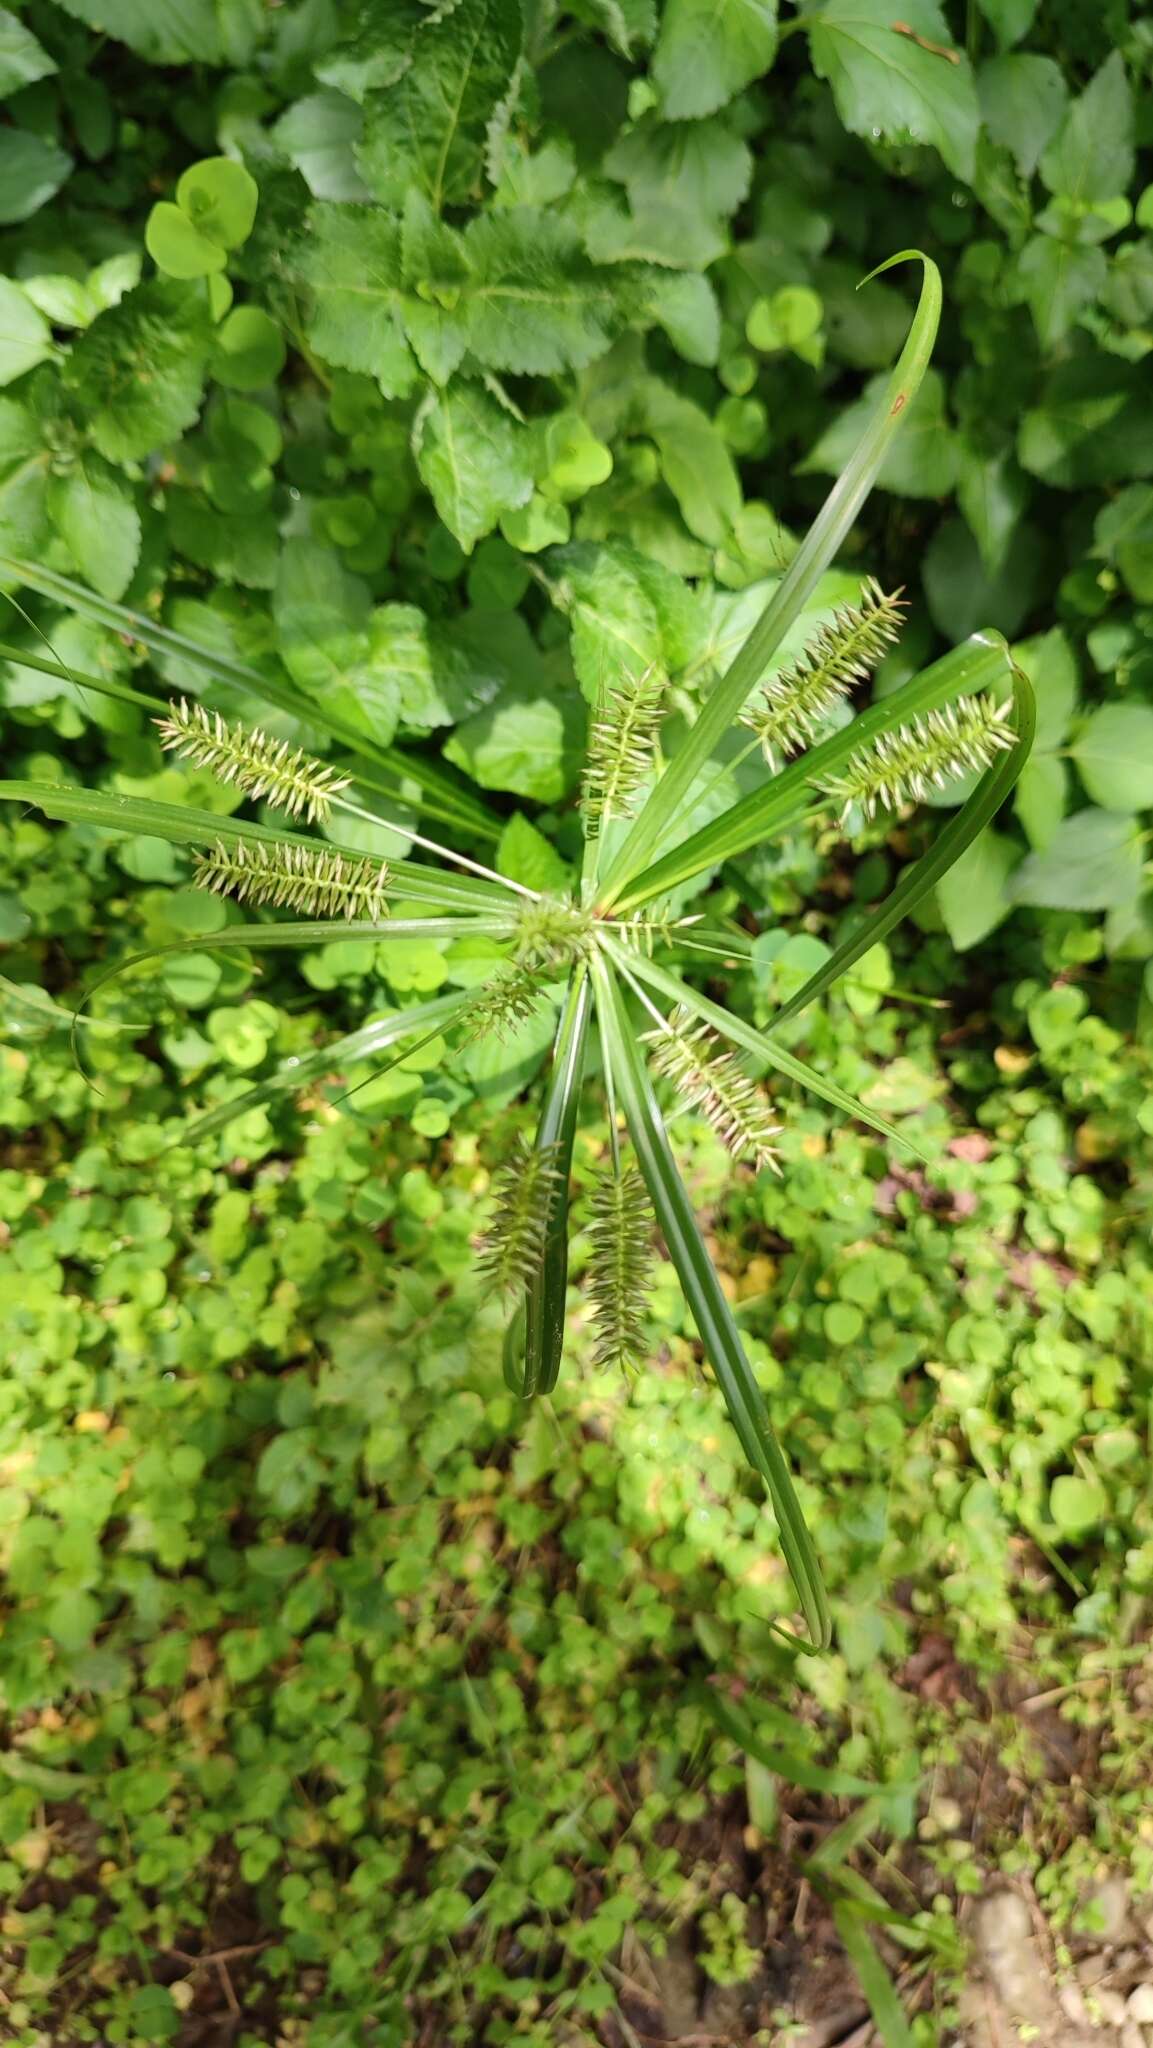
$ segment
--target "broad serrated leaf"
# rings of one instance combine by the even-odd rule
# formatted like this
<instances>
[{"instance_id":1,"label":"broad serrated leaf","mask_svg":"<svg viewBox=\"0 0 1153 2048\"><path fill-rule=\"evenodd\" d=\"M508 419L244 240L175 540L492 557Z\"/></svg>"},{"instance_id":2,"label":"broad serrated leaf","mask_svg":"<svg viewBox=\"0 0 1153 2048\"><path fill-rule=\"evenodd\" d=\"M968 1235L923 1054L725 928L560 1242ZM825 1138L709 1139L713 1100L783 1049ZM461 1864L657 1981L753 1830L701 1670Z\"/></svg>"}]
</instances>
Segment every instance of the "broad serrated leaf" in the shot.
<instances>
[{"instance_id":1,"label":"broad serrated leaf","mask_svg":"<svg viewBox=\"0 0 1153 2048\"><path fill-rule=\"evenodd\" d=\"M729 448L718 428L701 407L659 379L645 378L636 392L637 421L658 447L664 478L676 499L688 530L711 547L729 545L742 504L740 481Z\"/></svg>"},{"instance_id":2,"label":"broad serrated leaf","mask_svg":"<svg viewBox=\"0 0 1153 2048\"><path fill-rule=\"evenodd\" d=\"M666 0L651 68L665 115L672 120L698 119L712 113L772 66L777 40L777 0Z\"/></svg>"},{"instance_id":3,"label":"broad serrated leaf","mask_svg":"<svg viewBox=\"0 0 1153 2048\"><path fill-rule=\"evenodd\" d=\"M1100 295L1108 275L1107 260L1103 249L1060 241L1045 233L1032 236L1016 259L1014 292L1029 306L1041 345L1048 352L1064 339L1080 312Z\"/></svg>"},{"instance_id":4,"label":"broad serrated leaf","mask_svg":"<svg viewBox=\"0 0 1153 2048\"><path fill-rule=\"evenodd\" d=\"M1145 702L1117 702L1103 705L1092 714L1075 739L1071 752L1086 791L1093 802L1109 811L1136 812L1153 808L1153 706Z\"/></svg>"},{"instance_id":5,"label":"broad serrated leaf","mask_svg":"<svg viewBox=\"0 0 1153 2048\"><path fill-rule=\"evenodd\" d=\"M457 727L444 747L445 757L466 771L484 789L507 791L545 803L559 802L573 787L579 774L584 741L584 716L580 697L571 689L544 696L515 685Z\"/></svg>"},{"instance_id":6,"label":"broad serrated leaf","mask_svg":"<svg viewBox=\"0 0 1153 2048\"><path fill-rule=\"evenodd\" d=\"M608 176L627 186L633 206L662 205L673 211L700 212L713 221L727 220L747 197L753 170L752 153L728 117L720 116L686 125L660 120L650 113L628 130L606 155L603 168Z\"/></svg>"},{"instance_id":7,"label":"broad serrated leaf","mask_svg":"<svg viewBox=\"0 0 1153 2048\"><path fill-rule=\"evenodd\" d=\"M59 191L73 168L73 159L50 139L22 128L4 126L0 131L0 224L7 225L26 221Z\"/></svg>"},{"instance_id":8,"label":"broad serrated leaf","mask_svg":"<svg viewBox=\"0 0 1153 2048\"><path fill-rule=\"evenodd\" d=\"M278 650L293 680L315 701L382 745L390 741L396 728L399 694L395 677L376 655L370 628L371 601L368 586L345 568L337 551L304 538L287 540L281 554L273 606Z\"/></svg>"},{"instance_id":9,"label":"broad serrated leaf","mask_svg":"<svg viewBox=\"0 0 1153 2048\"><path fill-rule=\"evenodd\" d=\"M0 11L0 96L5 97L40 79L54 74L59 67L23 22L7 8Z\"/></svg>"},{"instance_id":10,"label":"broad serrated leaf","mask_svg":"<svg viewBox=\"0 0 1153 2048\"><path fill-rule=\"evenodd\" d=\"M49 458L40 425L31 412L13 399L0 399L0 547L38 551L47 531L46 492Z\"/></svg>"},{"instance_id":11,"label":"broad serrated leaf","mask_svg":"<svg viewBox=\"0 0 1153 2048\"><path fill-rule=\"evenodd\" d=\"M1050 192L1079 204L1106 199L1124 193L1133 172L1134 105L1123 56L1115 49L1078 98L1071 103L1055 136L1040 158L1040 176Z\"/></svg>"},{"instance_id":12,"label":"broad serrated leaf","mask_svg":"<svg viewBox=\"0 0 1153 2048\"><path fill-rule=\"evenodd\" d=\"M1072 354L1058 364L1036 393L1036 403L1022 415L1016 451L1023 468L1046 483L1070 489L1146 476L1153 473L1153 412L1146 399L1147 372L1108 353Z\"/></svg>"},{"instance_id":13,"label":"broad serrated leaf","mask_svg":"<svg viewBox=\"0 0 1153 2048\"><path fill-rule=\"evenodd\" d=\"M1014 903L1046 909L1071 910L1100 910L1124 907L1136 901L1142 885L1142 844L1138 824L1131 816L1091 807L1060 821L1042 851L1030 852L1015 871L1008 889Z\"/></svg>"},{"instance_id":14,"label":"broad serrated leaf","mask_svg":"<svg viewBox=\"0 0 1153 2048\"><path fill-rule=\"evenodd\" d=\"M945 411L945 385L939 373L929 368L906 412L899 435L894 440L878 472L877 486L903 496L936 498L948 494L957 479L958 451ZM832 421L800 466L800 471L836 475L856 444L884 386L884 377L871 378L861 398Z\"/></svg>"},{"instance_id":15,"label":"broad serrated leaf","mask_svg":"<svg viewBox=\"0 0 1153 2048\"><path fill-rule=\"evenodd\" d=\"M263 9L258 0L228 0L228 6L219 6L216 0L57 0L65 12L95 30L123 42L155 65L175 65L192 63L244 65L250 57L263 23Z\"/></svg>"},{"instance_id":16,"label":"broad serrated leaf","mask_svg":"<svg viewBox=\"0 0 1153 2048\"><path fill-rule=\"evenodd\" d=\"M411 186L426 193L435 210L466 200L480 182L487 126L507 88L521 47L522 25L519 0L458 0L455 6L430 10L411 38L407 66L386 89L366 96L364 136L357 152L360 170L370 190L385 204L400 209Z\"/></svg>"},{"instance_id":17,"label":"broad serrated leaf","mask_svg":"<svg viewBox=\"0 0 1153 2048\"><path fill-rule=\"evenodd\" d=\"M969 60L955 50L943 8L934 0L907 0L896 17L890 0L828 0L828 4L806 17L814 70L830 83L842 122L854 134L901 143L920 143L935 146L951 171L968 182L972 182L980 115Z\"/></svg>"},{"instance_id":18,"label":"broad serrated leaf","mask_svg":"<svg viewBox=\"0 0 1153 2048\"><path fill-rule=\"evenodd\" d=\"M479 363L497 371L544 374L584 367L602 353L627 323L638 302L639 284L630 266L597 265L586 255L577 230L561 216L526 207L478 215L462 237L473 272L463 289L464 332L469 350Z\"/></svg>"},{"instance_id":19,"label":"broad serrated leaf","mask_svg":"<svg viewBox=\"0 0 1153 2048\"><path fill-rule=\"evenodd\" d=\"M418 415L413 432L418 471L432 496L439 515L466 553L495 526L502 512L526 503L533 489L533 470L527 430L519 426L478 384L458 383L449 391L436 394Z\"/></svg>"},{"instance_id":20,"label":"broad serrated leaf","mask_svg":"<svg viewBox=\"0 0 1153 2048\"><path fill-rule=\"evenodd\" d=\"M999 925L1014 907L1006 892L1006 883L1020 856L1019 843L989 826L973 840L937 885L936 901L950 939L958 951L965 951L982 940Z\"/></svg>"},{"instance_id":21,"label":"broad serrated leaf","mask_svg":"<svg viewBox=\"0 0 1153 2048\"><path fill-rule=\"evenodd\" d=\"M195 421L200 407L211 331L207 306L197 287L157 280L128 293L117 305L100 314L75 345L64 369L65 382L84 413L91 437L101 454L114 463L141 459L180 435Z\"/></svg>"},{"instance_id":22,"label":"broad serrated leaf","mask_svg":"<svg viewBox=\"0 0 1153 2048\"><path fill-rule=\"evenodd\" d=\"M555 602L569 617L573 661L583 692L594 705L623 678L654 668L670 675L686 665L695 651L698 637L698 609L683 580L638 551L624 546L581 543L552 551L545 564Z\"/></svg>"},{"instance_id":23,"label":"broad serrated leaf","mask_svg":"<svg viewBox=\"0 0 1153 2048\"><path fill-rule=\"evenodd\" d=\"M358 169L354 152L363 131L363 114L357 105L342 93L324 89L296 101L276 123L272 131L275 141L301 174L315 199L331 201L364 201L370 196Z\"/></svg>"},{"instance_id":24,"label":"broad serrated leaf","mask_svg":"<svg viewBox=\"0 0 1153 2048\"><path fill-rule=\"evenodd\" d=\"M0 277L0 385L7 385L53 354L54 350L50 325L42 313L20 287L9 279Z\"/></svg>"},{"instance_id":25,"label":"broad serrated leaf","mask_svg":"<svg viewBox=\"0 0 1153 2048\"><path fill-rule=\"evenodd\" d=\"M417 379L417 366L407 342L401 318L401 233L399 223L376 209L325 201L313 209L305 236L291 259L291 267L311 294L311 310L307 326L308 339L319 356L332 365L374 376L386 397L405 397Z\"/></svg>"},{"instance_id":26,"label":"broad serrated leaf","mask_svg":"<svg viewBox=\"0 0 1153 2048\"><path fill-rule=\"evenodd\" d=\"M981 65L976 78L982 118L994 142L1010 151L1023 177L1031 177L1068 104L1068 92L1060 66L1052 57L1029 53L998 56Z\"/></svg>"},{"instance_id":27,"label":"broad serrated leaf","mask_svg":"<svg viewBox=\"0 0 1153 2048\"><path fill-rule=\"evenodd\" d=\"M48 510L54 526L68 548L79 574L106 598L119 599L131 581L141 549L141 524L132 489L126 479L98 456L90 453L48 483Z\"/></svg>"}]
</instances>

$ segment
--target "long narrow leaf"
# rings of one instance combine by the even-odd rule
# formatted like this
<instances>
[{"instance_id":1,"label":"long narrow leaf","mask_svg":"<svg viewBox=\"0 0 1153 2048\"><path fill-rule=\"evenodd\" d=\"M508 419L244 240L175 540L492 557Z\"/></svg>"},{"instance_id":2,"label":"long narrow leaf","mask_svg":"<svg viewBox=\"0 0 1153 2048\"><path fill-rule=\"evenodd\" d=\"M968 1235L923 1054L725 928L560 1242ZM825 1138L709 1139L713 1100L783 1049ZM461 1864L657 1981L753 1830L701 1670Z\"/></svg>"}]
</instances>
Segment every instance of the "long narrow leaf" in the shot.
<instances>
[{"instance_id":1,"label":"long narrow leaf","mask_svg":"<svg viewBox=\"0 0 1153 2048\"><path fill-rule=\"evenodd\" d=\"M772 1019L767 1029L774 1030L828 990L866 951L886 937L944 875L996 814L1018 780L1032 747L1036 720L1034 691L1023 671L1014 668L1012 679L1016 743L1008 752L1000 754L963 805L938 834L930 850L910 868L879 909L833 951L830 957Z\"/></svg>"},{"instance_id":2,"label":"long narrow leaf","mask_svg":"<svg viewBox=\"0 0 1153 2048\"><path fill-rule=\"evenodd\" d=\"M85 990L73 1024L83 1022L81 1013L101 989L136 966L172 954L240 949L247 951L316 946L336 940L387 943L391 940L470 937L478 935L502 936L507 928L501 919L481 917L468 918L389 919L378 922L333 920L274 923L242 923L216 932L164 943L127 956L106 970Z\"/></svg>"},{"instance_id":3,"label":"long narrow leaf","mask_svg":"<svg viewBox=\"0 0 1153 2048\"><path fill-rule=\"evenodd\" d=\"M877 2029L885 2048L915 2048L915 2041L891 1978L857 1910L850 1903L842 1901L833 1908L834 1925L856 1973Z\"/></svg>"},{"instance_id":4,"label":"long narrow leaf","mask_svg":"<svg viewBox=\"0 0 1153 2048\"><path fill-rule=\"evenodd\" d=\"M766 1741L750 1718L714 1687L705 1685L694 1688L693 1697L702 1705L719 1728L747 1754L787 1782L804 1789L838 1798L871 1798L877 1789L874 1784L842 1770L813 1763L807 1757Z\"/></svg>"},{"instance_id":5,"label":"long narrow leaf","mask_svg":"<svg viewBox=\"0 0 1153 2048\"><path fill-rule=\"evenodd\" d=\"M765 1035L736 1015L716 1005L689 984L654 961L627 953L614 941L606 940L604 945L622 972L650 985L678 1003L684 1004L722 1035L773 1065L776 1069L848 1117L862 1121L890 1141L905 1146L921 1159L925 1157L918 1146L897 1128L797 1056L771 1042Z\"/></svg>"},{"instance_id":6,"label":"long narrow leaf","mask_svg":"<svg viewBox=\"0 0 1153 2048\"><path fill-rule=\"evenodd\" d=\"M58 573L0 553L0 569L67 608L137 640L156 651L191 663L218 680L240 688L329 735L362 761L375 764L399 780L413 784L423 792L419 800L391 787L386 793L493 842L499 838L500 825L487 808L445 769L396 747L380 745L347 720L295 689L289 681L213 650ZM92 677L88 686L100 687Z\"/></svg>"},{"instance_id":7,"label":"long narrow leaf","mask_svg":"<svg viewBox=\"0 0 1153 2048\"><path fill-rule=\"evenodd\" d=\"M606 908L621 899L626 884L646 867L676 821L697 775L760 678L784 636L801 611L850 530L928 367L940 317L942 281L935 263L919 251L906 250L885 261L871 276L909 259L922 265L922 287L908 338L872 418L763 613L723 678L714 686L687 741L651 793L603 878L601 900Z\"/></svg>"},{"instance_id":8,"label":"long narrow leaf","mask_svg":"<svg viewBox=\"0 0 1153 2048\"><path fill-rule=\"evenodd\" d=\"M837 773L858 749L906 721L941 707L959 696L991 690L1002 695L1012 687L1013 668L1007 644L998 633L987 631L975 635L888 696L869 706L851 723L822 742L636 875L621 893L615 909L622 916L687 881L705 869L738 856L788 828L810 807L815 779Z\"/></svg>"},{"instance_id":9,"label":"long narrow leaf","mask_svg":"<svg viewBox=\"0 0 1153 2048\"><path fill-rule=\"evenodd\" d=\"M56 821L88 824L124 834L144 834L184 846L248 843L278 843L327 848L355 859L360 857L357 850L258 822L224 816L201 808L88 789L83 786L12 781L0 783L0 800L28 804ZM469 876L457 876L413 861L389 861L390 875L405 896L448 909L497 912L505 905L511 915L515 899L496 884Z\"/></svg>"},{"instance_id":10,"label":"long narrow leaf","mask_svg":"<svg viewBox=\"0 0 1153 2048\"><path fill-rule=\"evenodd\" d=\"M673 1158L662 1118L617 981L604 959L594 959L597 1007L603 1018L614 1078L640 1164L663 1236L746 1457L766 1482L779 1527L782 1549L814 1647L827 1647L831 1637L831 1620L818 1564L786 1461L770 1422L762 1394L744 1352L728 1304L702 1238L690 1200Z\"/></svg>"},{"instance_id":11,"label":"long narrow leaf","mask_svg":"<svg viewBox=\"0 0 1153 2048\"><path fill-rule=\"evenodd\" d=\"M552 1071L535 1140L538 1149L554 1147L557 1178L550 1205L540 1265L527 1290L523 1390L524 1397L552 1391L559 1373L564 1335L568 1265L568 1191L585 1044L591 1008L591 984L583 965L575 970L558 1028Z\"/></svg>"},{"instance_id":12,"label":"long narrow leaf","mask_svg":"<svg viewBox=\"0 0 1153 2048\"><path fill-rule=\"evenodd\" d=\"M6 643L0 643L0 660L53 676L81 690L87 689L111 699L131 703L152 715L163 709L163 700L111 678L99 677Z\"/></svg>"},{"instance_id":13,"label":"long narrow leaf","mask_svg":"<svg viewBox=\"0 0 1153 2048\"><path fill-rule=\"evenodd\" d=\"M370 1059L390 1047L423 1030L448 1024L470 1002L470 991L462 990L377 1020L285 1064L246 1091L223 1102L191 1121L182 1133L181 1142L190 1144L218 1132L237 1118L264 1105L278 1095L296 1092L316 1079Z\"/></svg>"}]
</instances>

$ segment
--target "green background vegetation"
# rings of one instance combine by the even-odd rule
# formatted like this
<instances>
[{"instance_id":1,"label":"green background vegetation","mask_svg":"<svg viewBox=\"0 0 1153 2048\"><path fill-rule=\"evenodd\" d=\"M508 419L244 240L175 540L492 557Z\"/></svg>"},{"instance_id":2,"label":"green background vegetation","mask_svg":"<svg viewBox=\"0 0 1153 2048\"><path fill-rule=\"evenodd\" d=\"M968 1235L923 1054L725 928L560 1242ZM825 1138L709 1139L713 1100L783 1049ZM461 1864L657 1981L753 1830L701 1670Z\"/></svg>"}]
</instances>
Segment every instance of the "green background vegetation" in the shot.
<instances>
[{"instance_id":1,"label":"green background vegetation","mask_svg":"<svg viewBox=\"0 0 1153 2048\"><path fill-rule=\"evenodd\" d=\"M69 1012L100 965L232 921L165 841L1 818L0 1541L6 1611L0 1650L0 2021L18 2043L198 2041L240 2001L239 2044L590 2043L613 2038L624 1930L653 1950L686 1925L711 1976L742 1975L740 1927L722 1898L752 1893L755 1865L718 1849L717 1815L751 1819L771 1858L781 1803L830 1822L851 1780L881 1787L860 1869L923 1928L910 1957L924 2043L946 2038L956 1977L943 1929L993 1869L1027 1874L1062 1926L1106 1861L1153 1883L1140 1681L1153 1563L1148 1477L1152 1309L1148 823L1153 804L1153 243L1151 27L1141 8L998 0L963 9L839 0L776 21L769 0L588 0L568 10L496 0L375 6L39 1L0 18L0 551L14 596L0 681L5 772L223 808L240 800L162 759L145 715L20 662L52 645L76 672L198 689L177 647L154 656L98 611L116 600L291 684L381 749L433 761L491 810L476 847L513 878L560 887L580 852L572 807L588 703L622 655L667 667L687 715L726 663L850 447L871 380L891 364L911 314L904 272L855 289L895 249L926 248L944 269L947 313L933 366L822 602L844 599L867 573L907 587L912 615L880 688L981 626L1009 634L1039 693L1040 743L1012 804L920 914L784 1041L917 1140L923 1167L781 1087L783 1176L738 1172L702 1126L681 1120L692 1188L790 1457L834 1602L834 1654L794 1659L772 1629L792 1607L773 1532L662 1262L648 1371L633 1388L592 1371L577 1233L570 1352L556 1397L525 1415L501 1378L502 1317L475 1280L473 1247L492 1170L512 1144L552 1029L286 1092L190 1146L183 1125L344 1029L477 977L478 943L180 955L103 990L70 1049ZM933 835L932 807L845 846L833 831L726 866L699 901L757 934L752 963L712 984L761 1021ZM829 1775L798 1795L718 1732L698 1688L735 1680L763 1743ZM1041 1691L1057 1697L1069 1781L1014 1706ZM574 1164L583 1191L604 1146L586 1131ZM57 602L58 574L94 593L85 614ZM933 1819L941 1786L958 1792L963 1827ZM221 684L211 701L252 719L252 697ZM365 825L366 851L396 851L396 831Z\"/></svg>"}]
</instances>

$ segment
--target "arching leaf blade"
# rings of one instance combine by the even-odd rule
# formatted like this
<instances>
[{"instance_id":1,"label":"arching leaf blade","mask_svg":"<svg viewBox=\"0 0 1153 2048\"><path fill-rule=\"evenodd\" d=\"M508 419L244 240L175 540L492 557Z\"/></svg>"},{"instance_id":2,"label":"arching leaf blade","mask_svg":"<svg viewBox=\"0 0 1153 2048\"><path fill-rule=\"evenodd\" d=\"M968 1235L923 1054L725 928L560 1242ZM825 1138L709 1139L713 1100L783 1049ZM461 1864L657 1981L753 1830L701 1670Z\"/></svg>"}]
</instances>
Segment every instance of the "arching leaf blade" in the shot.
<instances>
[{"instance_id":1,"label":"arching leaf blade","mask_svg":"<svg viewBox=\"0 0 1153 2048\"><path fill-rule=\"evenodd\" d=\"M814 1648L826 1648L831 1638L831 1621L820 1571L790 1473L699 1228L691 1202L675 1163L659 1108L618 983L606 961L597 958L593 967L597 1005L602 1015L615 1083L662 1234L746 1457L764 1479L776 1514L783 1552Z\"/></svg>"},{"instance_id":2,"label":"arching leaf blade","mask_svg":"<svg viewBox=\"0 0 1153 2048\"><path fill-rule=\"evenodd\" d=\"M940 274L933 260L918 250L903 250L886 261L871 276L907 260L922 264L922 286L909 334L875 412L759 620L722 679L714 686L685 744L658 781L603 876L600 901L605 908L619 903L629 882L647 867L674 828L694 782L838 551L873 486L893 436L898 430L928 366L940 319L942 292Z\"/></svg>"}]
</instances>

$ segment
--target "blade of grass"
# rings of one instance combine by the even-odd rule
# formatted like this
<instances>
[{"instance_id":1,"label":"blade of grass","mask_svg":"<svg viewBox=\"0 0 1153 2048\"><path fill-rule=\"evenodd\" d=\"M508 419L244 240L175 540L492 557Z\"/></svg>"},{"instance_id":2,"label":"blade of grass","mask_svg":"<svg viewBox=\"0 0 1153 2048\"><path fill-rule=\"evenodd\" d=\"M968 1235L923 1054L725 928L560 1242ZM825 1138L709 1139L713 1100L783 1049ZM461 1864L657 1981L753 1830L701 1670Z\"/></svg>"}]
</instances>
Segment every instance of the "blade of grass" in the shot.
<instances>
[{"instance_id":1,"label":"blade of grass","mask_svg":"<svg viewBox=\"0 0 1153 2048\"><path fill-rule=\"evenodd\" d=\"M806 812L813 800L813 784L818 777L837 773L857 749L902 723L941 707L962 694L977 694L987 689L1004 694L1012 687L1013 670L1008 648L1001 635L989 631L975 635L889 696L871 705L847 726L833 734L633 877L614 906L618 915L626 915L706 869L736 857L786 829Z\"/></svg>"},{"instance_id":2,"label":"blade of grass","mask_svg":"<svg viewBox=\"0 0 1153 2048\"><path fill-rule=\"evenodd\" d=\"M903 261L918 261L922 267L922 286L908 338L873 416L759 620L725 674L713 688L688 739L648 797L603 878L600 900L603 909L620 901L627 883L644 869L675 826L695 778L747 698L849 532L928 366L941 314L941 279L936 265L919 251L907 250L894 255L869 275L873 277Z\"/></svg>"},{"instance_id":3,"label":"blade of grass","mask_svg":"<svg viewBox=\"0 0 1153 2048\"><path fill-rule=\"evenodd\" d=\"M876 1785L837 1768L815 1764L806 1757L765 1741L750 1718L714 1687L701 1684L693 1688L692 1696L701 1704L722 1732L742 1750L785 1781L803 1789L838 1798L869 1798L875 1793Z\"/></svg>"},{"instance_id":4,"label":"blade of grass","mask_svg":"<svg viewBox=\"0 0 1153 2048\"><path fill-rule=\"evenodd\" d=\"M236 1118L262 1106L276 1095L296 1092L318 1078L369 1059L415 1033L450 1022L470 1001L471 991L461 990L375 1021L287 1063L248 1090L216 1106L188 1123L179 1142L191 1144L224 1128Z\"/></svg>"},{"instance_id":5,"label":"blade of grass","mask_svg":"<svg viewBox=\"0 0 1153 2048\"><path fill-rule=\"evenodd\" d=\"M939 832L930 850L909 868L880 908L832 952L830 957L779 1010L766 1028L772 1032L827 991L860 957L881 940L924 898L995 816L1017 781L1032 748L1036 717L1034 692L1025 673L1015 668L1012 678L1016 743L1010 750L999 755L967 800Z\"/></svg>"},{"instance_id":6,"label":"blade of grass","mask_svg":"<svg viewBox=\"0 0 1153 2048\"><path fill-rule=\"evenodd\" d=\"M711 1001L671 971L646 958L630 954L615 941L606 937L602 940L605 950L628 979L644 982L678 1003L683 1003L725 1037L759 1057L846 1116L863 1122L890 1141L904 1146L921 1159L926 1159L915 1142L856 1098L827 1079L799 1057L774 1044L763 1033Z\"/></svg>"},{"instance_id":7,"label":"blade of grass","mask_svg":"<svg viewBox=\"0 0 1153 2048\"><path fill-rule=\"evenodd\" d=\"M524 1398L525 1307L521 1302L515 1309L506 1328L502 1345L502 1373L506 1388L518 1398Z\"/></svg>"},{"instance_id":8,"label":"blade of grass","mask_svg":"<svg viewBox=\"0 0 1153 2048\"><path fill-rule=\"evenodd\" d=\"M834 1925L856 1973L884 2048L915 2048L915 2041L890 1975L856 1908L848 1902L842 1901L833 1907Z\"/></svg>"},{"instance_id":9,"label":"blade of grass","mask_svg":"<svg viewBox=\"0 0 1153 2048\"><path fill-rule=\"evenodd\" d=\"M301 693L288 681L213 650L152 619L97 594L78 582L35 564L0 553L0 570L57 602L157 651L191 663L217 680L238 687L327 734L360 761L377 765L399 780L412 782L425 793L418 800L387 786L382 792L490 841L498 840L501 826L488 809L443 768L396 747L379 745L353 724ZM89 687L100 688L97 678L86 678ZM366 787L381 787L362 775ZM71 675L61 663L61 674Z\"/></svg>"},{"instance_id":10,"label":"blade of grass","mask_svg":"<svg viewBox=\"0 0 1153 2048\"><path fill-rule=\"evenodd\" d=\"M163 700L110 678L99 677L6 643L0 643L0 659L68 682L78 689L89 689L108 698L133 704L153 715L163 710Z\"/></svg>"},{"instance_id":11,"label":"blade of grass","mask_svg":"<svg viewBox=\"0 0 1153 2048\"><path fill-rule=\"evenodd\" d=\"M200 808L88 789L82 786L0 781L0 800L29 804L56 821L87 824L126 834L145 834L185 846L246 843L284 843L331 850L358 860L359 850L254 821L228 817ZM404 895L449 909L497 911L504 905L511 916L515 906L512 895L497 884L435 870L415 861L389 861L390 876Z\"/></svg>"},{"instance_id":12,"label":"blade of grass","mask_svg":"<svg viewBox=\"0 0 1153 2048\"><path fill-rule=\"evenodd\" d=\"M676 1166L657 1102L617 980L604 957L594 956L595 995L603 1019L615 1084L662 1233L745 1455L765 1480L777 1520L782 1549L811 1640L809 1647L826 1648L831 1640L831 1621L819 1567L787 1464L769 1420L764 1399L742 1347L732 1315L697 1224L691 1201Z\"/></svg>"},{"instance_id":13,"label":"blade of grass","mask_svg":"<svg viewBox=\"0 0 1153 2048\"><path fill-rule=\"evenodd\" d=\"M538 1150L556 1146L557 1181L550 1205L540 1265L526 1292L523 1397L553 1391L559 1374L565 1323L568 1258L569 1186L586 1037L591 1009L591 984L584 966L576 967L557 1031L552 1071L535 1140Z\"/></svg>"}]
</instances>

